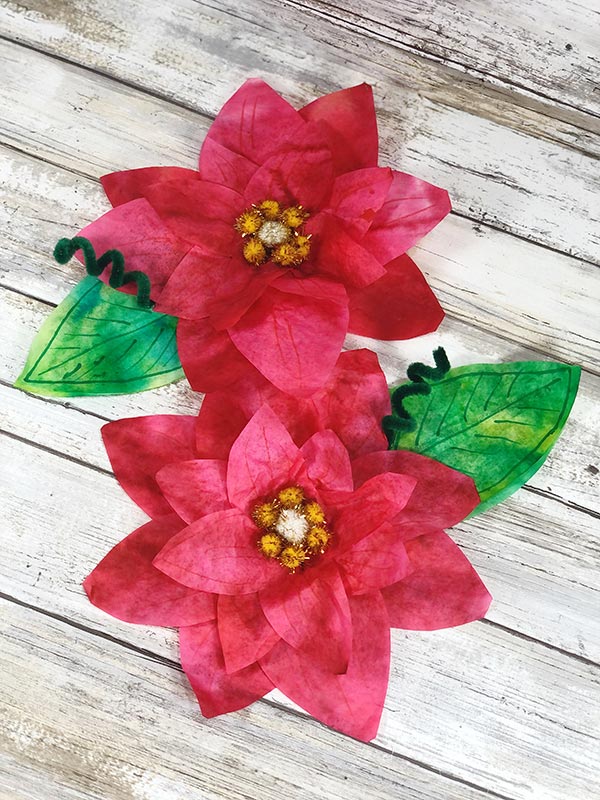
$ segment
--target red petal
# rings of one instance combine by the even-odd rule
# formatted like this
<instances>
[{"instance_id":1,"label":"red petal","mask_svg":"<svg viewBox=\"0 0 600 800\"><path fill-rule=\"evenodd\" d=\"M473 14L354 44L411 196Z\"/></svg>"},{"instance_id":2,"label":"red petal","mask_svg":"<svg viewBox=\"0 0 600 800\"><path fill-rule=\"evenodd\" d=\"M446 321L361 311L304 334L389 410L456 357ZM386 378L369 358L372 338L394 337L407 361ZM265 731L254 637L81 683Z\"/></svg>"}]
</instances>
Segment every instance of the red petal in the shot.
<instances>
[{"instance_id":1,"label":"red petal","mask_svg":"<svg viewBox=\"0 0 600 800\"><path fill-rule=\"evenodd\" d=\"M280 421L268 406L264 406L252 417L230 450L227 478L228 493L231 504L246 512L250 512L252 505L275 494L284 485L300 483L308 489L312 484L307 485L305 463L301 453Z\"/></svg>"},{"instance_id":2,"label":"red petal","mask_svg":"<svg viewBox=\"0 0 600 800\"><path fill-rule=\"evenodd\" d=\"M348 452L336 434L330 430L316 432L300 449L306 462L309 478L314 482L317 488L323 487L327 489L351 492L354 487L350 460Z\"/></svg>"},{"instance_id":3,"label":"red petal","mask_svg":"<svg viewBox=\"0 0 600 800\"><path fill-rule=\"evenodd\" d=\"M244 201L242 196L228 188L208 181L190 180L180 180L149 186L146 191L148 201L165 224L179 237L193 244L198 244L218 255L229 253L235 248L239 247L239 236L234 227L235 220L244 208Z\"/></svg>"},{"instance_id":4,"label":"red petal","mask_svg":"<svg viewBox=\"0 0 600 800\"><path fill-rule=\"evenodd\" d=\"M257 529L251 518L234 509L205 516L185 529L165 546L154 560L155 566L178 582L195 589L222 594L246 594L254 592L268 583L281 577L282 568L279 564L264 557L257 548Z\"/></svg>"},{"instance_id":5,"label":"red petal","mask_svg":"<svg viewBox=\"0 0 600 800\"><path fill-rule=\"evenodd\" d=\"M378 157L378 142L377 125L371 87L366 84L357 86L332 93L319 98L300 110L302 117L308 121L321 123L334 158L334 167L337 174L365 167L376 166Z\"/></svg>"},{"instance_id":6,"label":"red petal","mask_svg":"<svg viewBox=\"0 0 600 800\"><path fill-rule=\"evenodd\" d=\"M172 513L172 508L164 497L155 479L156 473L166 464L195 458L195 417L188 416L155 415L114 421L103 426L102 431L103 440L114 472L123 489L147 514L154 517Z\"/></svg>"},{"instance_id":7,"label":"red petal","mask_svg":"<svg viewBox=\"0 0 600 800\"><path fill-rule=\"evenodd\" d=\"M197 419L197 449L200 458L209 458L228 459L231 447L251 417L240 404L240 398L238 392L225 391L209 392L204 398ZM246 396L243 392L242 399Z\"/></svg>"},{"instance_id":8,"label":"red petal","mask_svg":"<svg viewBox=\"0 0 600 800\"><path fill-rule=\"evenodd\" d=\"M216 331L209 320L190 320L180 319L177 326L177 338L178 354L187 378L192 388L196 391L206 393L220 390L246 377L255 375L261 379L260 375L250 363L236 348L227 331Z\"/></svg>"},{"instance_id":9,"label":"red petal","mask_svg":"<svg viewBox=\"0 0 600 800\"><path fill-rule=\"evenodd\" d=\"M257 168L256 164L237 153L221 145L209 134L205 139L201 150L199 164L200 176L202 180L209 181L225 186L243 195L245 187Z\"/></svg>"},{"instance_id":10,"label":"red petal","mask_svg":"<svg viewBox=\"0 0 600 800\"><path fill-rule=\"evenodd\" d=\"M358 237L364 236L387 198L393 179L393 171L388 168L371 167L346 173L337 177L334 182L331 196L328 205L328 210L345 222L349 232Z\"/></svg>"},{"instance_id":11,"label":"red petal","mask_svg":"<svg viewBox=\"0 0 600 800\"><path fill-rule=\"evenodd\" d=\"M159 183L176 180L199 180L197 171L179 167L150 167L138 169L121 171L107 174L99 178L109 200L114 207L145 196L147 187Z\"/></svg>"},{"instance_id":12,"label":"red petal","mask_svg":"<svg viewBox=\"0 0 600 800\"><path fill-rule=\"evenodd\" d=\"M212 717L244 708L265 695L274 687L258 665L253 665L233 674L226 673L216 622L211 622L180 629L180 645L181 663L199 703L202 713L206 717Z\"/></svg>"},{"instance_id":13,"label":"red petal","mask_svg":"<svg viewBox=\"0 0 600 800\"><path fill-rule=\"evenodd\" d=\"M252 79L245 82L241 88L225 103L208 132L207 138L216 141L222 146L245 157L256 164L261 164L276 151L286 146L293 145L301 140L304 123L298 112L262 80Z\"/></svg>"},{"instance_id":14,"label":"red petal","mask_svg":"<svg viewBox=\"0 0 600 800\"><path fill-rule=\"evenodd\" d=\"M387 274L367 287L349 292L350 304L350 315L349 330L353 333L383 340L408 339L436 330L444 316L443 311L421 272L409 256L404 255L386 264Z\"/></svg>"},{"instance_id":15,"label":"red petal","mask_svg":"<svg viewBox=\"0 0 600 800\"><path fill-rule=\"evenodd\" d=\"M449 528L461 521L479 504L480 499L472 479L461 473L425 456L408 451L385 451L366 455L353 462L353 472L356 485L360 486L363 482L382 472L392 472L413 476L417 481L415 489L402 513L400 523L405 524L426 525L437 528Z\"/></svg>"},{"instance_id":16,"label":"red petal","mask_svg":"<svg viewBox=\"0 0 600 800\"><path fill-rule=\"evenodd\" d=\"M384 266L374 258L372 254L354 239L345 231L341 222L326 214L321 214L308 229L315 235L314 259L320 273L332 275L349 287L362 287L370 285L387 274Z\"/></svg>"},{"instance_id":17,"label":"red petal","mask_svg":"<svg viewBox=\"0 0 600 800\"><path fill-rule=\"evenodd\" d=\"M220 595L218 601L218 629L227 672L236 672L254 663L271 649L281 639L268 622L262 610L256 594L232 596Z\"/></svg>"},{"instance_id":18,"label":"red petal","mask_svg":"<svg viewBox=\"0 0 600 800\"><path fill-rule=\"evenodd\" d=\"M251 178L245 190L244 196L248 204L259 203L266 198L274 199L287 206L300 204L309 210L316 210L330 193L333 174L331 153L322 140L306 131L294 149L284 152L280 152L267 159Z\"/></svg>"},{"instance_id":19,"label":"red petal","mask_svg":"<svg viewBox=\"0 0 600 800\"><path fill-rule=\"evenodd\" d=\"M326 568L316 569L309 567L306 572L286 575L286 579L260 591L259 596L261 605L266 617L273 628L285 642L301 652L305 660L330 672L343 673L347 670L352 640L352 631L349 605L341 577L335 565L330 565Z\"/></svg>"},{"instance_id":20,"label":"red petal","mask_svg":"<svg viewBox=\"0 0 600 800\"><path fill-rule=\"evenodd\" d=\"M484 616L491 602L491 596L468 560L455 543L443 531L415 538L405 544L413 570L405 579L383 590L383 594L392 627L414 630L433 630L455 626L479 619Z\"/></svg>"},{"instance_id":21,"label":"red petal","mask_svg":"<svg viewBox=\"0 0 600 800\"><path fill-rule=\"evenodd\" d=\"M347 672L342 675L334 675L307 661L303 654L281 642L259 661L261 666L277 688L321 722L362 741L371 741L376 735L385 699L389 675L390 647L389 625L386 609L379 593L349 598L353 630L352 651Z\"/></svg>"},{"instance_id":22,"label":"red petal","mask_svg":"<svg viewBox=\"0 0 600 800\"><path fill-rule=\"evenodd\" d=\"M337 561L343 570L344 583L350 594L362 594L372 592L401 580L411 571L411 565L405 548L400 542L397 531L393 525L383 525L377 530L361 540L348 552L342 555Z\"/></svg>"},{"instance_id":23,"label":"red petal","mask_svg":"<svg viewBox=\"0 0 600 800\"><path fill-rule=\"evenodd\" d=\"M163 467L156 475L157 482L171 506L185 522L191 523L209 514L219 511L224 511L231 507L227 499L226 478L227 461L203 459L178 462Z\"/></svg>"},{"instance_id":24,"label":"red petal","mask_svg":"<svg viewBox=\"0 0 600 800\"><path fill-rule=\"evenodd\" d=\"M112 549L85 580L83 584L90 600L94 605L117 618L129 622L148 625L169 626L193 625L214 618L216 614L214 595L189 589L166 576L152 565L153 559L166 543L182 529L183 523L176 515L170 515L147 523L129 535Z\"/></svg>"},{"instance_id":25,"label":"red petal","mask_svg":"<svg viewBox=\"0 0 600 800\"><path fill-rule=\"evenodd\" d=\"M138 199L120 206L108 212L84 228L78 235L90 239L98 257L106 251L112 249L117 249L124 255L126 270L140 270L147 274L151 282L151 294L153 299L157 299L170 276L189 249L189 244L177 239L145 199ZM135 283L125 285L122 290L129 294L136 291ZM99 277L107 283L112 270L107 269ZM81 254L77 257L83 261Z\"/></svg>"},{"instance_id":26,"label":"red petal","mask_svg":"<svg viewBox=\"0 0 600 800\"><path fill-rule=\"evenodd\" d=\"M386 201L376 216L364 242L381 262L385 263L405 252L437 225L451 210L448 193L444 190L408 174L394 171L394 179Z\"/></svg>"},{"instance_id":27,"label":"red petal","mask_svg":"<svg viewBox=\"0 0 600 800\"><path fill-rule=\"evenodd\" d=\"M301 396L309 396L324 385L338 358L347 330L348 316L344 289L341 285L314 278L306 278L302 283L306 285L304 290L299 286L293 287L282 279L260 298L237 324L229 330L232 341L244 356L269 380L284 392ZM301 296L296 290L309 291L314 288L313 296ZM285 287L285 291L279 291L275 286ZM327 297L317 295L326 292Z\"/></svg>"}]
</instances>

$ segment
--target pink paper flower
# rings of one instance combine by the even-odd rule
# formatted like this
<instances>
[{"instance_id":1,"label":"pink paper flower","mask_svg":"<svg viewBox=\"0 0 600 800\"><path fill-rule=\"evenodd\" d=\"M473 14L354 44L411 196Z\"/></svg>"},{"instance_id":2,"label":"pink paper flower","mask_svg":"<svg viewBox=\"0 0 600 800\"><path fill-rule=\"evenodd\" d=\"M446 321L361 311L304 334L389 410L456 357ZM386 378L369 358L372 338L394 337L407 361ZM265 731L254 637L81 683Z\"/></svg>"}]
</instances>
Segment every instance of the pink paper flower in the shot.
<instances>
[{"instance_id":1,"label":"pink paper flower","mask_svg":"<svg viewBox=\"0 0 600 800\"><path fill-rule=\"evenodd\" d=\"M441 220L450 210L447 192L409 175L377 166L378 136L371 89L365 84L325 96L297 111L262 81L250 80L224 105L207 134L200 155L199 171L173 167L154 167L104 175L102 182L114 209L81 231L99 249L117 248L123 252L129 269L141 269L151 277L157 310L179 317L178 338L180 357L192 387L203 392L219 389L255 369L284 392L307 397L326 383L348 331L381 339L404 339L433 331L444 314L418 268L405 252Z\"/></svg>"},{"instance_id":2,"label":"pink paper flower","mask_svg":"<svg viewBox=\"0 0 600 800\"><path fill-rule=\"evenodd\" d=\"M202 418L160 416L116 421L103 429L107 449L120 484L153 519L118 544L84 581L90 601L122 620L180 627L181 662L206 717L244 707L276 687L318 719L358 739L371 740L376 734L386 694L390 652L389 628L432 629L461 624L483 616L491 598L468 561L444 531L470 513L480 500L470 478L416 453L380 450L381 441L364 437L386 403L375 396L385 382L371 354L351 353L342 355L334 371L337 389L352 384L356 415L339 415L340 400L328 406L325 392L294 411L271 396L278 413L265 404L245 424L243 410L233 425L240 429L231 445L222 439L224 429L213 411ZM287 429L290 418L303 420Z\"/></svg>"}]
</instances>

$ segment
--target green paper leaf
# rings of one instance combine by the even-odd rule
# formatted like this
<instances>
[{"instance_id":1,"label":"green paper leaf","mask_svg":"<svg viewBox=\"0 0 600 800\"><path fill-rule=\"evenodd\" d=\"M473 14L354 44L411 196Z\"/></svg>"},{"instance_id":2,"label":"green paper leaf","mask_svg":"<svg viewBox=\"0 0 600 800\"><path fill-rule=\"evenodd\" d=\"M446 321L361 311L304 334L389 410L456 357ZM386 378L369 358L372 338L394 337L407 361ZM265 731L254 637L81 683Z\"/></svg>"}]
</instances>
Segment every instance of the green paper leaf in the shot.
<instances>
[{"instance_id":1,"label":"green paper leaf","mask_svg":"<svg viewBox=\"0 0 600 800\"><path fill-rule=\"evenodd\" d=\"M541 466L558 437L568 417L578 389L580 368L551 362L518 362L506 364L480 364L451 369L442 380L429 382L430 394L407 396L402 403L416 423L416 429L409 432L400 429L395 433L391 448L410 450L437 460L473 478L482 501L473 514L478 513L500 502L521 487Z\"/></svg>"},{"instance_id":2,"label":"green paper leaf","mask_svg":"<svg viewBox=\"0 0 600 800\"><path fill-rule=\"evenodd\" d=\"M176 318L139 307L135 297L112 289L94 277L89 276L82 280L47 318L33 341L24 369L14 385L31 393L49 396L106 395L138 392L164 385L180 379L183 375L176 347Z\"/></svg>"}]
</instances>

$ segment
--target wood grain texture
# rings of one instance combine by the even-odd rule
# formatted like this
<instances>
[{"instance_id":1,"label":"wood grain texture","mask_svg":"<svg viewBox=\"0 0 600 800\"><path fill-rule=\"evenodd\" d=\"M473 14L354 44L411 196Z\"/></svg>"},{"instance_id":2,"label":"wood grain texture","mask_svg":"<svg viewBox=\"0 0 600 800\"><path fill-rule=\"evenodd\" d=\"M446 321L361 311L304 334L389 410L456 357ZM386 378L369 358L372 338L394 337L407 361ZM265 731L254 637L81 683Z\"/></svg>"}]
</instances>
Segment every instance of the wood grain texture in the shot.
<instances>
[{"instance_id":1,"label":"wood grain texture","mask_svg":"<svg viewBox=\"0 0 600 800\"><path fill-rule=\"evenodd\" d=\"M598 441L600 418L597 189L600 148L597 83L596 10L589 2L566 3L550 0L502 4L371 0L361 6L339 0L167 0L22 0L0 0L0 187L0 315L4 332L0 368L0 595L0 800L212 800L216 798L397 798L409 800L594 800L600 793L598 579L600 528ZM540 358L582 363L585 370L571 420L543 469L514 498L452 531L496 597L486 621L433 635L394 631L392 675L379 737L373 745L361 745L317 724L279 694L223 719L203 720L178 665L175 632L129 625L105 616L86 601L80 581L109 547L146 518L117 487L98 434L105 420L148 413L196 413L201 399L184 382L139 395L48 401L11 388L43 317L82 275L78 264L58 265L48 256L54 244L109 208L97 180L103 172L152 164L194 166L200 142L222 102L247 77L261 74L298 106L329 90L367 80L374 84L384 161L449 188L456 211L413 251L448 313L439 333L410 342L388 344L349 336L345 346L374 348L390 381L398 380L412 360L423 360L441 343L455 364Z\"/></svg>"}]
</instances>

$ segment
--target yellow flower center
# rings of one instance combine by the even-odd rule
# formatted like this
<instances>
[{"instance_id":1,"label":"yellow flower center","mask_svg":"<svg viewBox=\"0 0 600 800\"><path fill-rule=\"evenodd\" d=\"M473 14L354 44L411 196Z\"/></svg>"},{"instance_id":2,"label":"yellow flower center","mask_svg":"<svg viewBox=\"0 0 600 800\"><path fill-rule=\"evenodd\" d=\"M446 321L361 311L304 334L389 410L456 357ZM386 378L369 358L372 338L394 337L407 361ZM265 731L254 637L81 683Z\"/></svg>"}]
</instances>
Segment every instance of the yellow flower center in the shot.
<instances>
[{"instance_id":1,"label":"yellow flower center","mask_svg":"<svg viewBox=\"0 0 600 800\"><path fill-rule=\"evenodd\" d=\"M256 504L251 515L259 529L258 546L265 557L278 560L280 564L290 571L294 572L320 553L324 553L331 539L331 533L328 529L323 510L317 502L305 497L304 491L298 485L284 486L273 499Z\"/></svg>"},{"instance_id":2,"label":"yellow flower center","mask_svg":"<svg viewBox=\"0 0 600 800\"><path fill-rule=\"evenodd\" d=\"M275 200L267 199L247 209L236 219L235 228L243 238L243 254L246 261L253 266L258 266L270 260L283 267L297 267L309 257L311 243L309 235L302 234L302 228L309 214L299 205L284 208Z\"/></svg>"}]
</instances>

